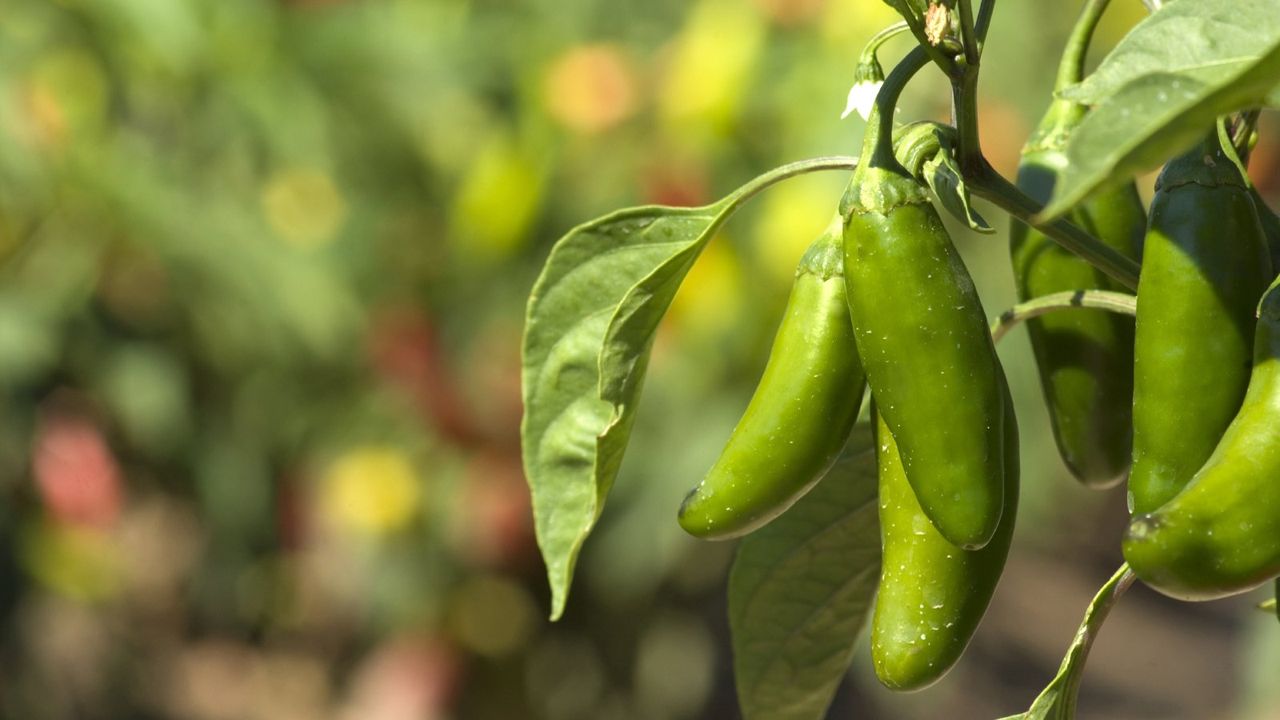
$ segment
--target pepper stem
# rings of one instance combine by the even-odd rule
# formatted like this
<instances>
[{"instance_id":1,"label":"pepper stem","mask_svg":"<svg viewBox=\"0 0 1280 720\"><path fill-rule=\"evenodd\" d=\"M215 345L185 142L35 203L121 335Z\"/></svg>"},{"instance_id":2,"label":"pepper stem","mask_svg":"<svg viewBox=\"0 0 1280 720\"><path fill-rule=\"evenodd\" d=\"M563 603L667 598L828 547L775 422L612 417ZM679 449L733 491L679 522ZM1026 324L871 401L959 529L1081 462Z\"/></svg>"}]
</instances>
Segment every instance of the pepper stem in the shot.
<instances>
[{"instance_id":1,"label":"pepper stem","mask_svg":"<svg viewBox=\"0 0 1280 720\"><path fill-rule=\"evenodd\" d=\"M991 202L1021 221L1041 232L1069 251L1078 255L1131 290L1137 290L1139 272L1138 264L1118 251L1105 244L1077 226L1061 218L1047 223L1038 222L1034 220L1043 207L986 164L980 171L971 174L966 170L965 178L973 193Z\"/></svg>"},{"instance_id":2,"label":"pepper stem","mask_svg":"<svg viewBox=\"0 0 1280 720\"><path fill-rule=\"evenodd\" d=\"M859 64L877 63L876 53L884 43L896 36L911 29L909 24L904 20L894 23L877 32L866 44L860 54Z\"/></svg>"},{"instance_id":3,"label":"pepper stem","mask_svg":"<svg viewBox=\"0 0 1280 720\"><path fill-rule=\"evenodd\" d=\"M1111 0L1088 0L1085 5L1071 32L1059 64L1054 90L1059 91L1070 85L1080 82L1084 76L1084 68L1088 50L1093 36L1100 21Z\"/></svg>"},{"instance_id":4,"label":"pepper stem","mask_svg":"<svg viewBox=\"0 0 1280 720\"><path fill-rule=\"evenodd\" d=\"M1129 294L1098 290L1076 290L1050 294L1034 298L1005 310L991 326L992 341L998 342L1018 325L1023 322L1049 313L1072 308L1086 308L1101 309L1120 314L1132 316L1136 315L1136 297Z\"/></svg>"},{"instance_id":5,"label":"pepper stem","mask_svg":"<svg viewBox=\"0 0 1280 720\"><path fill-rule=\"evenodd\" d=\"M865 132L859 168L878 167L905 171L895 157L893 150L893 122L895 109L905 86L929 61L929 56L922 47L917 46L904 57L893 69L878 92Z\"/></svg>"},{"instance_id":6,"label":"pepper stem","mask_svg":"<svg viewBox=\"0 0 1280 720\"><path fill-rule=\"evenodd\" d=\"M825 156L797 161L774 168L750 180L721 201L726 206L725 217L759 193L777 183L795 176L826 170L856 170L860 160L851 156Z\"/></svg>"}]
</instances>

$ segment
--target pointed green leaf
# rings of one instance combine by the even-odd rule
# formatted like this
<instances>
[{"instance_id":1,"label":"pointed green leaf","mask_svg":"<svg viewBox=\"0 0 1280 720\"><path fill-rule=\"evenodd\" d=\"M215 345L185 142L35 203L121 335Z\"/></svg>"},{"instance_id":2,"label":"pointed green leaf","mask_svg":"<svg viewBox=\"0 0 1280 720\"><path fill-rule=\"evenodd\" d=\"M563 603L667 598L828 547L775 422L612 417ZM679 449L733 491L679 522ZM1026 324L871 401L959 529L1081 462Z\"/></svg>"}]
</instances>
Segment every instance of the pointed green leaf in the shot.
<instances>
[{"instance_id":1,"label":"pointed green leaf","mask_svg":"<svg viewBox=\"0 0 1280 720\"><path fill-rule=\"evenodd\" d=\"M644 207L622 210L577 227L558 241L531 293L527 309L523 346L522 391L524 410L521 429L523 463L532 498L536 535L547 569L552 595L551 619L561 616L578 554L599 515L622 461L629 436L655 330L693 262L720 225L743 203L772 184L797 175L824 170L853 170L857 161L849 156L810 158L780 166L753 179L718 202L701 208Z\"/></svg>"},{"instance_id":2,"label":"pointed green leaf","mask_svg":"<svg viewBox=\"0 0 1280 720\"><path fill-rule=\"evenodd\" d=\"M1117 600L1135 579L1126 563L1100 590L1087 610L1083 621L1060 667L1059 672L1026 712L1001 719L1006 720L1075 720L1077 696L1088 654L1102 624Z\"/></svg>"},{"instance_id":3,"label":"pointed green leaf","mask_svg":"<svg viewBox=\"0 0 1280 720\"><path fill-rule=\"evenodd\" d=\"M1280 3L1275 0L1169 0L1162 9L1136 25L1107 56L1096 70L1082 81L1061 90L1059 94L1066 99L1089 105L1100 104L1126 84L1141 77L1166 73L1186 74L1210 83L1230 77L1257 63L1258 59L1273 51L1280 40Z\"/></svg>"},{"instance_id":4,"label":"pointed green leaf","mask_svg":"<svg viewBox=\"0 0 1280 720\"><path fill-rule=\"evenodd\" d=\"M880 550L874 446L869 424L857 425L840 461L811 492L771 523L742 540L729 579L729 613L738 696L745 720L821 720L852 657L854 642L864 624L879 578Z\"/></svg>"},{"instance_id":5,"label":"pointed green leaf","mask_svg":"<svg viewBox=\"0 0 1280 720\"><path fill-rule=\"evenodd\" d=\"M1083 83L1062 90L1062 97L1096 106L1073 133L1066 148L1068 162L1042 218L1059 217L1098 188L1124 181L1159 164L1192 146L1218 116L1266 103L1280 82L1280 0L1170 0L1158 11L1137 25Z\"/></svg>"},{"instance_id":6,"label":"pointed green leaf","mask_svg":"<svg viewBox=\"0 0 1280 720\"><path fill-rule=\"evenodd\" d=\"M523 348L523 400L522 444L525 469L531 490L536 531L552 591L552 619L561 615L578 553L599 514L622 460L655 329L687 271L717 225L728 202L700 208L645 207L623 210L575 228L558 242L532 292L528 305Z\"/></svg>"},{"instance_id":7,"label":"pointed green leaf","mask_svg":"<svg viewBox=\"0 0 1280 720\"><path fill-rule=\"evenodd\" d=\"M930 121L922 121L894 128L894 155L913 177L929 186L941 206L955 218L973 230L987 234L995 231L972 206L970 193L955 157L955 150L957 141L955 128Z\"/></svg>"},{"instance_id":8,"label":"pointed green leaf","mask_svg":"<svg viewBox=\"0 0 1280 720\"><path fill-rule=\"evenodd\" d=\"M972 206L970 193L951 148L948 146L922 165L924 179L944 209L971 229L984 234L991 234L996 232Z\"/></svg>"}]
</instances>

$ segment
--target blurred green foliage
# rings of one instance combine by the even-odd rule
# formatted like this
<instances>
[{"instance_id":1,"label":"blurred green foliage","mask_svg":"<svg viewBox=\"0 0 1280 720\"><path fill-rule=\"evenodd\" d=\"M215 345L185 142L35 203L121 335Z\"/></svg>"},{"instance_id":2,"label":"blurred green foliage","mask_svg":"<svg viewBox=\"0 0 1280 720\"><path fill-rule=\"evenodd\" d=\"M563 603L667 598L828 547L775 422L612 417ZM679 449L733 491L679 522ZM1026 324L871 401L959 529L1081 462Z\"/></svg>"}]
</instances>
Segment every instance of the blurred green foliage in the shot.
<instances>
[{"instance_id":1,"label":"blurred green foliage","mask_svg":"<svg viewBox=\"0 0 1280 720\"><path fill-rule=\"evenodd\" d=\"M361 718L720 718L734 715L722 597L730 546L697 544L681 536L673 511L723 443L759 372L799 254L829 217L844 179L832 175L794 180L763 197L730 225L693 270L660 335L632 449L599 532L590 540L566 621L550 627L519 461L519 343L524 297L553 239L574 224L626 203L705 203L767 167L810 155L854 152L861 127L838 119L861 42L894 18L875 0L709 0L638 3L574 0L9 0L0 12L0 662L0 716L11 718ZM1007 5L993 29L983 122L993 162L1011 172L1027 128L1044 103L1054 55L1075 8ZM1004 349L1024 412L1032 545L1079 532L1054 520L1117 500L1083 496L1057 464L1021 338ZM992 313L1012 298L1003 241L958 234ZM832 712L873 717L937 716L928 704L898 704L857 675ZM934 76L910 89L906 113L945 118L947 94ZM994 702L1012 713L1037 691L1033 675ZM1111 42L1142 10L1119 3L1106 31ZM1274 177L1277 155L1264 145L1256 162ZM954 686L934 697L952 704L965 695ZM1038 656L1046 679L1058 661Z\"/></svg>"}]
</instances>

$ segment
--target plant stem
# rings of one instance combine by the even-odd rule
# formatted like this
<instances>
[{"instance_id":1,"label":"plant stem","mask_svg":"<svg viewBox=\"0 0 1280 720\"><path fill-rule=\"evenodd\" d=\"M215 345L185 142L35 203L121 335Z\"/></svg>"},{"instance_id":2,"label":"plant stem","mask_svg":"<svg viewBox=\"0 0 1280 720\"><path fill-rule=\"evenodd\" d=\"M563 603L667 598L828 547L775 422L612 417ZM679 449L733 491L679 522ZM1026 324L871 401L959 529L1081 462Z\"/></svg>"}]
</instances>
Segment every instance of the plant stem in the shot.
<instances>
[{"instance_id":1,"label":"plant stem","mask_svg":"<svg viewBox=\"0 0 1280 720\"><path fill-rule=\"evenodd\" d=\"M1137 290L1139 266L1132 260L1068 221L1060 218L1045 224L1033 222L1033 218L1044 208L1024 193L984 162L983 167L972 173L966 171L965 178L971 190L977 195L989 201L1016 218L1048 236L1066 249L1078 255L1131 290Z\"/></svg>"},{"instance_id":2,"label":"plant stem","mask_svg":"<svg viewBox=\"0 0 1280 720\"><path fill-rule=\"evenodd\" d=\"M1061 58L1054 87L1055 91L1060 90L1069 85L1077 83L1083 78L1086 59L1091 40L1102 16L1109 4L1110 0L1088 0L1072 30Z\"/></svg>"},{"instance_id":3,"label":"plant stem","mask_svg":"<svg viewBox=\"0 0 1280 720\"><path fill-rule=\"evenodd\" d=\"M886 79L877 96L877 108L883 110L882 114L889 118L889 128L892 128L892 115L902 92L908 83L928 62L927 52L921 47L917 47L908 53L894 68Z\"/></svg>"},{"instance_id":4,"label":"plant stem","mask_svg":"<svg viewBox=\"0 0 1280 720\"><path fill-rule=\"evenodd\" d=\"M1099 22L1109 4L1109 0L1087 0L1071 32L1059 64L1054 85L1055 93L1083 80L1086 58L1091 40ZM1061 150L1069 134L1085 118L1089 108L1082 104L1055 96L1037 129L1028 143L1028 147L1036 146L1044 150L1050 149Z\"/></svg>"},{"instance_id":5,"label":"plant stem","mask_svg":"<svg viewBox=\"0 0 1280 720\"><path fill-rule=\"evenodd\" d=\"M887 0L888 4L895 9L904 17L917 41L918 45L949 77L957 74L957 65L954 59L929 41L922 20L909 5L901 0Z\"/></svg>"},{"instance_id":6,"label":"plant stem","mask_svg":"<svg viewBox=\"0 0 1280 720\"><path fill-rule=\"evenodd\" d=\"M978 16L976 22L975 29L980 48L985 44L986 39L990 26L994 11L996 0L984 0L979 9Z\"/></svg>"},{"instance_id":7,"label":"plant stem","mask_svg":"<svg viewBox=\"0 0 1280 720\"><path fill-rule=\"evenodd\" d=\"M767 188L779 182L798 175L827 170L855 170L858 165L858 159L851 156L826 156L802 160L782 165L752 179L734 191L722 201L725 205L725 210L722 216L726 218L740 206Z\"/></svg>"},{"instance_id":8,"label":"plant stem","mask_svg":"<svg viewBox=\"0 0 1280 720\"><path fill-rule=\"evenodd\" d=\"M911 30L910 24L903 20L894 23L877 32L866 44L861 52L859 62L866 63L876 61L876 54L881 46L890 39L901 33Z\"/></svg>"},{"instance_id":9,"label":"plant stem","mask_svg":"<svg viewBox=\"0 0 1280 720\"><path fill-rule=\"evenodd\" d=\"M956 159L962 171L966 176L980 172L987 163L982 153L981 146L977 103L978 65L965 65L960 77L952 82L952 95L953 121L958 133L956 152Z\"/></svg>"},{"instance_id":10,"label":"plant stem","mask_svg":"<svg viewBox=\"0 0 1280 720\"><path fill-rule=\"evenodd\" d=\"M1053 312L1073 308L1087 308L1100 309L1132 316L1136 314L1136 297L1129 294L1097 290L1078 290L1060 292L1034 298L1014 306L1003 312L992 325L991 330L993 341L998 342L1021 322Z\"/></svg>"},{"instance_id":11,"label":"plant stem","mask_svg":"<svg viewBox=\"0 0 1280 720\"><path fill-rule=\"evenodd\" d=\"M972 0L959 0L958 5L960 18L961 40L964 51L965 62L969 65L977 65L981 52L981 43L976 34L972 6Z\"/></svg>"},{"instance_id":12,"label":"plant stem","mask_svg":"<svg viewBox=\"0 0 1280 720\"><path fill-rule=\"evenodd\" d=\"M976 41L966 41L965 63L959 68L959 75L952 75L952 120L958 134L956 150L956 160L965 175L979 170L988 164L982 154L977 103L977 92L982 49L993 17L996 0L983 0L973 31ZM970 9L968 3L964 3L963 12L967 15ZM962 22L967 21L967 17L962 16ZM969 53L971 45L975 52Z\"/></svg>"},{"instance_id":13,"label":"plant stem","mask_svg":"<svg viewBox=\"0 0 1280 720\"><path fill-rule=\"evenodd\" d=\"M952 74L952 120L958 132L956 159L965 174L976 171L986 164L981 149L977 103L977 92L982 48L994 12L995 0L985 0L980 9L976 27L972 33L977 39L966 38L964 62L958 68L958 74ZM962 2L962 31L964 22L972 22L968 2Z\"/></svg>"},{"instance_id":14,"label":"plant stem","mask_svg":"<svg viewBox=\"0 0 1280 720\"><path fill-rule=\"evenodd\" d=\"M870 167L902 168L893 151L893 129L894 113L902 91L915 74L929 63L929 55L923 46L916 46L892 70L878 92L864 138L862 154L863 161Z\"/></svg>"},{"instance_id":15,"label":"plant stem","mask_svg":"<svg viewBox=\"0 0 1280 720\"><path fill-rule=\"evenodd\" d=\"M1064 702L1062 717L1074 718L1079 686L1082 680L1085 662L1102 624L1111 610L1119 599L1133 583L1136 577L1125 562L1100 590L1087 610L1074 642L1072 651L1064 660L1063 668L1071 667L1065 679Z\"/></svg>"},{"instance_id":16,"label":"plant stem","mask_svg":"<svg viewBox=\"0 0 1280 720\"><path fill-rule=\"evenodd\" d=\"M1230 130L1231 142L1237 156L1243 165L1247 167L1256 137L1255 133L1261 110L1256 108L1235 114L1231 117Z\"/></svg>"},{"instance_id":17,"label":"plant stem","mask_svg":"<svg viewBox=\"0 0 1280 720\"><path fill-rule=\"evenodd\" d=\"M1028 711L1003 720L1073 720L1076 716L1076 707L1079 688L1089 653L1105 619L1118 600L1134 582L1135 577L1127 564L1122 564L1118 571L1107 581L1095 596L1085 613L1083 620L1054 678L1034 701Z\"/></svg>"}]
</instances>

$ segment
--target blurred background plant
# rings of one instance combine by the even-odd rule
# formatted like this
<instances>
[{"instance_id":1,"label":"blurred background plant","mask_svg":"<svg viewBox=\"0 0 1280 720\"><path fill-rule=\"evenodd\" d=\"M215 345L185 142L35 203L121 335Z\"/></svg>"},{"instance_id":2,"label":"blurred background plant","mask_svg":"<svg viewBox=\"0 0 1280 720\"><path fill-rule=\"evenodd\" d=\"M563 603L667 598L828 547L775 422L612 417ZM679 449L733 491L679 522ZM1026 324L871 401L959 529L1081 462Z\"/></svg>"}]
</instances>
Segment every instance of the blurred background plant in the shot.
<instances>
[{"instance_id":1,"label":"blurred background plant","mask_svg":"<svg viewBox=\"0 0 1280 720\"><path fill-rule=\"evenodd\" d=\"M827 221L844 181L836 174L790 180L735 219L694 269L660 335L634 441L600 530L588 544L566 620L552 627L519 459L519 346L524 298L553 240L574 224L624 204L708 202L768 167L805 156L855 152L861 125L838 120L860 45L894 16L876 0L707 0L636 3L578 0L8 0L0 11L0 688L3 718L331 719L335 720L735 718L722 587L732 547L683 538L673 512L723 444L758 375L800 251ZM995 717L1023 709L1055 669L1087 599L1118 562L1124 491L1093 494L1072 485L1054 454L1022 331L1001 349L1017 391L1025 442L1026 510L1008 575L968 659L933 691L899 698L876 686L863 657L836 699L833 718ZM1276 625L1242 599L1188 609L1139 590L1124 600L1096 650L1082 702L1089 718L1278 718ZM1075 4L1004 4L992 32L982 123L992 161L1008 173L1045 97ZM1005 241L956 231L992 314L1013 299ZM946 92L936 76L910 88L908 113L944 119ZM1253 166L1265 194L1280 191L1271 116ZM1098 44L1105 50L1143 10L1138 2L1118 2Z\"/></svg>"}]
</instances>

